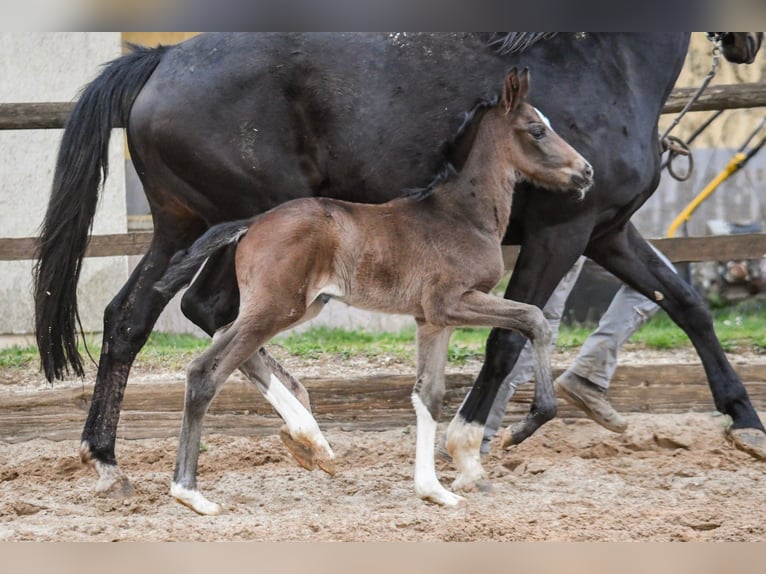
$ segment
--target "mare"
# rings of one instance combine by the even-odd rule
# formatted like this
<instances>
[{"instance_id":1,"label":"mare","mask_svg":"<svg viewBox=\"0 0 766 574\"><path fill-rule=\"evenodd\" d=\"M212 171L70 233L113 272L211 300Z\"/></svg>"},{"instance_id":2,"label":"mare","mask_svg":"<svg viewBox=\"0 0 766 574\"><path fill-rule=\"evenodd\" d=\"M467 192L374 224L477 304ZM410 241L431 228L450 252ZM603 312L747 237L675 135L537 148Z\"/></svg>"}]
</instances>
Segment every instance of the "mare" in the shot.
<instances>
[{"instance_id":1,"label":"mare","mask_svg":"<svg viewBox=\"0 0 766 574\"><path fill-rule=\"evenodd\" d=\"M322 196L376 204L392 199L399 189L427 186L446 157L457 167L465 160L466 149L443 145L461 124L460 114L499 89L499 81L513 65L530 66L537 75L532 105L541 102L557 131L594 165L595 183L584 200L524 183L518 187L504 243L522 245L505 297L542 307L562 276L583 253L650 298L658 294L659 303L690 337L703 363L717 410L732 416L729 435L737 446L758 457L766 457L766 434L741 382L718 343L706 305L690 287L664 266L630 222L630 216L657 187L661 162L656 123L684 62L690 33L472 33L432 34L238 33L201 35L171 47L139 48L109 63L83 91L67 123L58 154L50 202L40 236L35 277L36 334L44 372L49 379L85 372L77 348L77 283L107 161L107 145L113 125L126 125L128 145L152 212L155 233L147 253L105 311L103 341L92 401L82 434L81 457L98 472L97 490L123 496L133 488L115 458L116 429L131 365L171 295L153 289L175 252L188 247L212 225L256 215L292 198ZM182 307L187 316L211 335L236 318L239 300L233 263L233 247L213 255L183 298ZM487 342L486 361L460 413L466 423L484 423L500 383L514 363L526 339L513 331L494 328ZM762 33L712 33L729 61L750 63L760 47Z\"/></svg>"},{"instance_id":2,"label":"mare","mask_svg":"<svg viewBox=\"0 0 766 574\"><path fill-rule=\"evenodd\" d=\"M460 172L447 175L425 190L380 204L365 204L325 198L301 198L283 204L250 220L224 223L212 227L185 252L179 252L156 289L172 293L189 284L205 260L216 251L236 242L235 266L241 304L235 322L217 334L210 348L189 365L182 428L171 495L200 514L218 514L222 507L206 499L197 488L196 477L203 418L212 400L234 370L240 367L285 420L288 449L332 474L333 453L309 410L272 373L257 351L274 335L315 316L332 296L359 308L414 316L417 324L417 377L412 398L417 417L415 488L418 497L451 507L463 499L440 485L434 467L434 440L445 389L444 374L449 338L455 326L489 326L519 331L532 342L536 359L535 404L551 418L556 411L550 364L551 329L540 308L489 294L503 275L502 241L508 225L515 185L523 179L548 190L577 190L582 197L593 182L591 165L548 126L544 115L524 101L529 88L529 71L508 74L500 99L478 105L455 140L470 150ZM448 428L446 445L459 471L453 487L458 488L482 478L479 450L484 425L464 422L458 414Z\"/></svg>"}]
</instances>

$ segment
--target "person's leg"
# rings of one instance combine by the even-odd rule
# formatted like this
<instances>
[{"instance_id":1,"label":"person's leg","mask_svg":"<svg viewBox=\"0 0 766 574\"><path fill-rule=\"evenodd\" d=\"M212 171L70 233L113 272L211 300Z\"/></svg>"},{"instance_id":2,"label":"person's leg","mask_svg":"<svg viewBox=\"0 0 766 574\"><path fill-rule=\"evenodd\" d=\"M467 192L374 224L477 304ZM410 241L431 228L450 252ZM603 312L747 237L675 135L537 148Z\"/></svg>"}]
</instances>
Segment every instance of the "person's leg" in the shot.
<instances>
[{"instance_id":1,"label":"person's leg","mask_svg":"<svg viewBox=\"0 0 766 574\"><path fill-rule=\"evenodd\" d=\"M622 345L652 316L659 310L659 306L633 289L623 285L618 291L599 323L597 328L587 339L571 367L556 380L556 387L560 397L580 408L591 418L606 428L615 432L623 432L627 427L627 422L611 405L606 397L606 393L617 366L617 354ZM656 254L671 268L675 269L664 255L655 249Z\"/></svg>"}]
</instances>

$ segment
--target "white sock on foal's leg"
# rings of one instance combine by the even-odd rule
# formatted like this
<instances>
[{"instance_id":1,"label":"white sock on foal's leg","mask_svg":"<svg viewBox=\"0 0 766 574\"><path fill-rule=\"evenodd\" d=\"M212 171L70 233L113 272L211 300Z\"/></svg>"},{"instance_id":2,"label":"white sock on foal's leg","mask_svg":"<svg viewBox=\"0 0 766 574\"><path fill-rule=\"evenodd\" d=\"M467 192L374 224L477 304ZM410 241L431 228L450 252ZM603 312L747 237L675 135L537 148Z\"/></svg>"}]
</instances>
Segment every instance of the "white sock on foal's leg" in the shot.
<instances>
[{"instance_id":1,"label":"white sock on foal's leg","mask_svg":"<svg viewBox=\"0 0 766 574\"><path fill-rule=\"evenodd\" d=\"M266 400L271 404L284 420L293 439L310 444L320 450L328 460L334 459L334 454L313 416L297 398L288 390L276 376L272 374L268 389L263 393Z\"/></svg>"},{"instance_id":2,"label":"white sock on foal's leg","mask_svg":"<svg viewBox=\"0 0 766 574\"><path fill-rule=\"evenodd\" d=\"M417 394L412 394L412 400L417 419L417 433L415 471L415 492L420 498L448 506L455 506L464 498L449 491L439 483L435 470L434 452L436 432L436 422L427 408Z\"/></svg>"}]
</instances>

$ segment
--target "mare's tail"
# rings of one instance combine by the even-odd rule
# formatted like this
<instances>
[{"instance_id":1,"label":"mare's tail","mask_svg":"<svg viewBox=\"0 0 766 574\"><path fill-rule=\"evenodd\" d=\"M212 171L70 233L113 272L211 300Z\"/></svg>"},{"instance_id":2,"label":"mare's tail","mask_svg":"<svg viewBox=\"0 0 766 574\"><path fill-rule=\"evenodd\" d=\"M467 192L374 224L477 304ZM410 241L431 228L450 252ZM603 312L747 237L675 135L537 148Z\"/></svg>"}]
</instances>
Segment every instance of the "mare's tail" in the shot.
<instances>
[{"instance_id":1,"label":"mare's tail","mask_svg":"<svg viewBox=\"0 0 766 574\"><path fill-rule=\"evenodd\" d=\"M168 269L160 280L155 284L154 289L170 297L183 287L189 285L207 258L215 252L237 242L248 230L253 221L252 219L221 223L212 227L196 240L189 249L177 252L171 260Z\"/></svg>"},{"instance_id":2,"label":"mare's tail","mask_svg":"<svg viewBox=\"0 0 766 574\"><path fill-rule=\"evenodd\" d=\"M133 51L108 63L96 79L86 86L67 121L59 149L50 199L35 253L36 264L34 270L35 330L43 370L47 379L62 378L71 368L79 377L84 375L82 360L77 348L77 330L82 331L77 304L76 289L102 184L108 173L108 148L111 130L114 125L126 126L134 100L160 61L167 48L163 47L152 49L133 46Z\"/></svg>"}]
</instances>

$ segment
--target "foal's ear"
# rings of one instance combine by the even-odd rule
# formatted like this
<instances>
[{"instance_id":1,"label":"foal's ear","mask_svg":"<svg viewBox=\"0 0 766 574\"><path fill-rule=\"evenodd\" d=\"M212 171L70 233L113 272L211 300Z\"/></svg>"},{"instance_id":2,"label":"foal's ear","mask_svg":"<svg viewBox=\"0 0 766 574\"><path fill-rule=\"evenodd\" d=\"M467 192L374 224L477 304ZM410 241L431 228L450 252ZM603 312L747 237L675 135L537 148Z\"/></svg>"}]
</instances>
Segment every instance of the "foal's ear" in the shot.
<instances>
[{"instance_id":1,"label":"foal's ear","mask_svg":"<svg viewBox=\"0 0 766 574\"><path fill-rule=\"evenodd\" d=\"M518 96L520 102L525 99L531 87L531 78L529 68L525 67L519 78L519 89Z\"/></svg>"},{"instance_id":2,"label":"foal's ear","mask_svg":"<svg viewBox=\"0 0 766 574\"><path fill-rule=\"evenodd\" d=\"M522 78L526 78L527 85L528 87L528 70L525 70L520 79L516 66L510 70L506 78L500 103L506 115L515 110L523 99L526 93L526 89L523 89L521 84Z\"/></svg>"}]
</instances>

